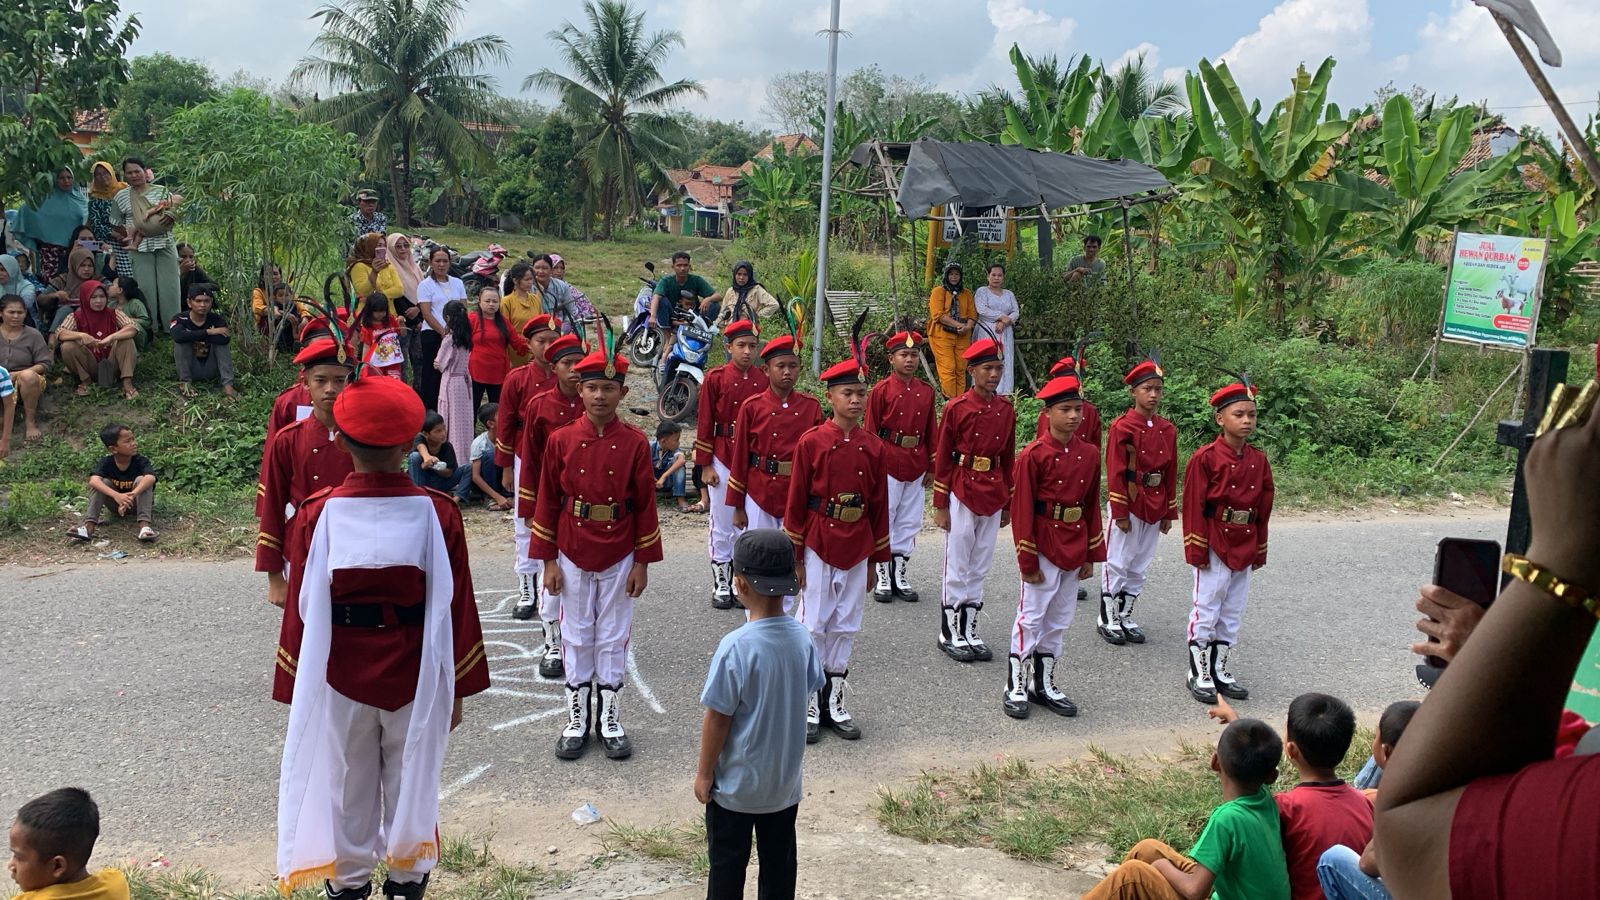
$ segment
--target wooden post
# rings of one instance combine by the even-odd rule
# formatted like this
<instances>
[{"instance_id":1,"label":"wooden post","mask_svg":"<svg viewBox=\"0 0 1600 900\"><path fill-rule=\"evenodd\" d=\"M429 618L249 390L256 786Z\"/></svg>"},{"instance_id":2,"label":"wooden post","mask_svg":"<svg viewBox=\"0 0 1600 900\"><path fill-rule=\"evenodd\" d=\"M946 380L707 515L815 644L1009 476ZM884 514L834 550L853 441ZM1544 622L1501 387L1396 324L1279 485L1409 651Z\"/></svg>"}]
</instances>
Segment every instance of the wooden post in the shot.
<instances>
[{"instance_id":1,"label":"wooden post","mask_svg":"<svg viewBox=\"0 0 1600 900\"><path fill-rule=\"evenodd\" d=\"M1499 14L1491 12L1491 14L1544 101L1549 106L1569 144L1582 163L1593 183L1600 184L1600 159L1579 130L1537 63L1532 57L1520 35L1509 21Z\"/></svg>"},{"instance_id":2,"label":"wooden post","mask_svg":"<svg viewBox=\"0 0 1600 900\"><path fill-rule=\"evenodd\" d=\"M1565 350L1535 349L1530 355L1530 370L1528 374L1529 400L1520 419L1501 420L1497 427L1496 442L1516 449L1517 455L1505 550L1512 553L1526 552L1531 539L1531 524L1529 519L1524 470L1525 459L1536 427L1547 405L1554 385L1566 382L1570 355Z\"/></svg>"}]
</instances>

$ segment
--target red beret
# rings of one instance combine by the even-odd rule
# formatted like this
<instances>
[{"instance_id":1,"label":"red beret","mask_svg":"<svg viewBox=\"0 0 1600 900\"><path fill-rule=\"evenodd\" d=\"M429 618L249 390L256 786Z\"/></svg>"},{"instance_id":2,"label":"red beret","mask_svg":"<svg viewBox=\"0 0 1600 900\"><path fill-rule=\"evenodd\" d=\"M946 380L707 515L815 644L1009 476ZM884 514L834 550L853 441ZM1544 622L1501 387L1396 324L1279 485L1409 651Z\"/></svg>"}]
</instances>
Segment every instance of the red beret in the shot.
<instances>
[{"instance_id":1,"label":"red beret","mask_svg":"<svg viewBox=\"0 0 1600 900\"><path fill-rule=\"evenodd\" d=\"M559 321L548 314L541 314L527 321L522 328L522 333L525 338L531 338L534 334L546 330L559 332Z\"/></svg>"},{"instance_id":2,"label":"red beret","mask_svg":"<svg viewBox=\"0 0 1600 900\"><path fill-rule=\"evenodd\" d=\"M332 334L328 319L324 316L316 316L309 319L303 324L298 336L298 342L303 345L310 341L317 334ZM335 314L343 326L347 325L351 314L347 309L339 308Z\"/></svg>"},{"instance_id":3,"label":"red beret","mask_svg":"<svg viewBox=\"0 0 1600 900\"><path fill-rule=\"evenodd\" d=\"M853 384L865 384L865 369L858 361L851 359L836 364L822 373L820 379L827 388Z\"/></svg>"},{"instance_id":4,"label":"red beret","mask_svg":"<svg viewBox=\"0 0 1600 900\"><path fill-rule=\"evenodd\" d=\"M885 340L885 347L891 354L899 350L918 347L926 340L920 333L913 331L901 331L889 336Z\"/></svg>"},{"instance_id":5,"label":"red beret","mask_svg":"<svg viewBox=\"0 0 1600 900\"><path fill-rule=\"evenodd\" d=\"M1048 374L1053 377L1068 374L1081 374L1086 368L1071 356L1066 356L1056 362L1050 369Z\"/></svg>"},{"instance_id":6,"label":"red beret","mask_svg":"<svg viewBox=\"0 0 1600 900\"><path fill-rule=\"evenodd\" d=\"M561 358L571 355L582 355L585 351L578 337L572 334L566 334L558 337L548 346L545 352L545 361L552 364Z\"/></svg>"},{"instance_id":7,"label":"red beret","mask_svg":"<svg viewBox=\"0 0 1600 900\"><path fill-rule=\"evenodd\" d=\"M390 447L409 444L421 428L426 413L421 400L412 388L399 379L383 377L358 379L342 391L334 402L333 415L337 428L350 439L371 447Z\"/></svg>"},{"instance_id":8,"label":"red beret","mask_svg":"<svg viewBox=\"0 0 1600 900\"><path fill-rule=\"evenodd\" d=\"M1083 399L1079 381L1074 375L1066 375L1053 378L1040 391L1037 396L1046 408L1058 402Z\"/></svg>"},{"instance_id":9,"label":"red beret","mask_svg":"<svg viewBox=\"0 0 1600 900\"><path fill-rule=\"evenodd\" d=\"M729 343L741 337L759 337L759 332L755 324L749 320L742 319L730 323L722 332Z\"/></svg>"},{"instance_id":10,"label":"red beret","mask_svg":"<svg viewBox=\"0 0 1600 900\"><path fill-rule=\"evenodd\" d=\"M1003 348L996 340L986 338L972 343L962 354L968 366L975 366L987 362L1003 359Z\"/></svg>"},{"instance_id":11,"label":"red beret","mask_svg":"<svg viewBox=\"0 0 1600 900\"><path fill-rule=\"evenodd\" d=\"M627 372L628 364L623 356L617 355L608 359L604 350L596 350L583 358L573 369L579 374L580 381L607 379L623 383Z\"/></svg>"},{"instance_id":12,"label":"red beret","mask_svg":"<svg viewBox=\"0 0 1600 900\"><path fill-rule=\"evenodd\" d=\"M1125 384L1131 387L1152 379L1163 379L1165 375L1164 370L1156 362L1147 359L1134 367L1123 378Z\"/></svg>"},{"instance_id":13,"label":"red beret","mask_svg":"<svg viewBox=\"0 0 1600 900\"><path fill-rule=\"evenodd\" d=\"M762 349L760 353L761 358L766 361L783 356L797 356L798 349L796 339L790 335L782 335L768 342Z\"/></svg>"},{"instance_id":14,"label":"red beret","mask_svg":"<svg viewBox=\"0 0 1600 900\"><path fill-rule=\"evenodd\" d=\"M354 348L346 344L340 345L331 336L311 341L294 359L295 363L305 369L320 365L336 365L354 368L357 358Z\"/></svg>"},{"instance_id":15,"label":"red beret","mask_svg":"<svg viewBox=\"0 0 1600 900\"><path fill-rule=\"evenodd\" d=\"M1256 386L1236 382L1217 391L1210 397L1210 403L1215 409L1220 410L1230 404L1235 402L1247 400L1254 401L1258 393Z\"/></svg>"}]
</instances>

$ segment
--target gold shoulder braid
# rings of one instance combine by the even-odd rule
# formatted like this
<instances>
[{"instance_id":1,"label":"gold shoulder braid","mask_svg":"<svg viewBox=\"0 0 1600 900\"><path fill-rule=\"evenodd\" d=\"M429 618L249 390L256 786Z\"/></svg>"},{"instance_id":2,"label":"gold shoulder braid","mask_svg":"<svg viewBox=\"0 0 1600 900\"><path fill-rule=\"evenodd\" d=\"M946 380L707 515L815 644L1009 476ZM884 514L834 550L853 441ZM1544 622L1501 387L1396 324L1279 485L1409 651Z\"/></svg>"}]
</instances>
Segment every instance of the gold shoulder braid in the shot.
<instances>
[{"instance_id":1,"label":"gold shoulder braid","mask_svg":"<svg viewBox=\"0 0 1600 900\"><path fill-rule=\"evenodd\" d=\"M1581 609L1600 619L1600 600L1586 589L1567 581L1523 556L1508 553L1503 556L1501 567L1502 571L1550 595L1575 609Z\"/></svg>"}]
</instances>

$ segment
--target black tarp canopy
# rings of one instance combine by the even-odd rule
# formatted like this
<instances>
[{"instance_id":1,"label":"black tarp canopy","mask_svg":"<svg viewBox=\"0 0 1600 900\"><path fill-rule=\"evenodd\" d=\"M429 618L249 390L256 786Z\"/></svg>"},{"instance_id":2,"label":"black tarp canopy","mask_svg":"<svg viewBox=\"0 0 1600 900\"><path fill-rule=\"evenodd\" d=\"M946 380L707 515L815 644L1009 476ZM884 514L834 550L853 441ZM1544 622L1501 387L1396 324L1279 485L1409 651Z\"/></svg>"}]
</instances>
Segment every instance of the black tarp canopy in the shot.
<instances>
[{"instance_id":1,"label":"black tarp canopy","mask_svg":"<svg viewBox=\"0 0 1600 900\"><path fill-rule=\"evenodd\" d=\"M1131 160L1106 160L1069 154L1035 151L1020 146L971 142L949 142L924 139L912 143L895 199L899 211L912 220L930 217L934 206L954 204L968 210L1002 206L1016 208L1044 207L1054 209L1172 190L1170 182L1154 168Z\"/></svg>"}]
</instances>

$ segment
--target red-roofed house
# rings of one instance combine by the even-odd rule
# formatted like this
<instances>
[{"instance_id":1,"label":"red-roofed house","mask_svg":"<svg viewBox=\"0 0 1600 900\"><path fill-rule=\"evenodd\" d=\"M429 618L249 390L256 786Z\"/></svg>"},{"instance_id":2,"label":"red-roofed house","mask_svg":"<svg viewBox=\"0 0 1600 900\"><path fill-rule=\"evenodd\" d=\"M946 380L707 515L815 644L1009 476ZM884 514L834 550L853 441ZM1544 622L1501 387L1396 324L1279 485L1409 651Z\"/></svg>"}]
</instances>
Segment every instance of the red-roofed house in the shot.
<instances>
[{"instance_id":1,"label":"red-roofed house","mask_svg":"<svg viewBox=\"0 0 1600 900\"><path fill-rule=\"evenodd\" d=\"M657 208L664 221L667 233L727 238L734 237L733 206L734 192L743 174L739 168L706 164L690 169L670 169L665 172L673 187L671 191L663 191L657 198Z\"/></svg>"},{"instance_id":2,"label":"red-roofed house","mask_svg":"<svg viewBox=\"0 0 1600 900\"><path fill-rule=\"evenodd\" d=\"M789 156L800 155L818 152L820 148L810 137L802 133L780 135L774 138L771 143L756 153L754 158L740 167L742 173L747 174L752 171L756 160L771 160L775 153L775 148L781 148Z\"/></svg>"}]
</instances>

